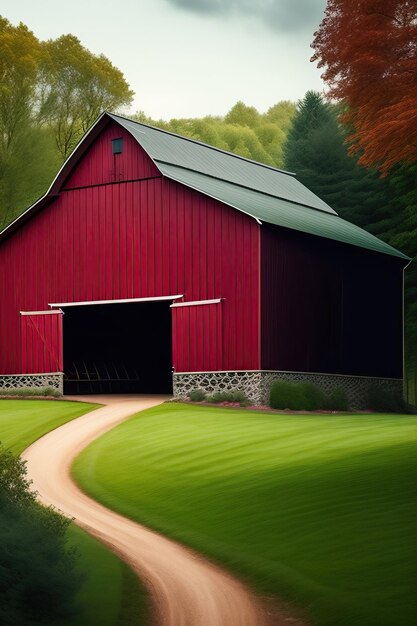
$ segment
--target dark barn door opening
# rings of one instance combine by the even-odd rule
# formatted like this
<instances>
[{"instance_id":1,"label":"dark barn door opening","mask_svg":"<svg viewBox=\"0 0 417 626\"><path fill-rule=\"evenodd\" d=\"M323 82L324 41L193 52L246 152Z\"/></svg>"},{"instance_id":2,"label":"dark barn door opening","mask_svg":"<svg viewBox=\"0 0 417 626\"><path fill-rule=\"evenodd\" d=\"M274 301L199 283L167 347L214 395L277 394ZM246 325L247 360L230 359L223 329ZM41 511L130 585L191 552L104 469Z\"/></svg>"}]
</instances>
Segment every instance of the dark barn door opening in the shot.
<instances>
[{"instance_id":1,"label":"dark barn door opening","mask_svg":"<svg viewBox=\"0 0 417 626\"><path fill-rule=\"evenodd\" d=\"M172 393L172 345L171 312L168 300L163 302L129 303L64 307L63 326L64 350L64 393L69 394L112 393Z\"/></svg>"}]
</instances>

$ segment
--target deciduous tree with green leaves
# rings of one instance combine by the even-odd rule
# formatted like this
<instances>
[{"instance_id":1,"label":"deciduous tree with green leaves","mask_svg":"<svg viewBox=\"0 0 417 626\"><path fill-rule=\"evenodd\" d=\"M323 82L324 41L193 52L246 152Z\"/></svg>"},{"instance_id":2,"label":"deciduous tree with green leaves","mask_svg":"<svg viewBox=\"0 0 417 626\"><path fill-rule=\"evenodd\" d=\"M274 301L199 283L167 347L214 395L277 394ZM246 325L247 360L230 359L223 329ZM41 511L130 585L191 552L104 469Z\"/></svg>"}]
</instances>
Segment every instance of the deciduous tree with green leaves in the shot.
<instances>
[{"instance_id":1,"label":"deciduous tree with green leaves","mask_svg":"<svg viewBox=\"0 0 417 626\"><path fill-rule=\"evenodd\" d=\"M72 35L64 35L55 40L50 40L42 44L43 54L40 66L43 82L41 109L43 118L53 126L57 147L62 157L66 158L89 127L103 110L115 111L131 103L134 94L130 89L121 71L114 67L104 55L94 55L82 45L78 38Z\"/></svg>"},{"instance_id":2,"label":"deciduous tree with green leaves","mask_svg":"<svg viewBox=\"0 0 417 626\"><path fill-rule=\"evenodd\" d=\"M23 24L14 27L5 17L0 17L0 229L7 225L16 215L39 197L46 189L56 171L101 111L105 109L115 111L131 102L133 94L122 73L104 55L95 55L86 49L74 35L64 35L56 40L42 42Z\"/></svg>"}]
</instances>

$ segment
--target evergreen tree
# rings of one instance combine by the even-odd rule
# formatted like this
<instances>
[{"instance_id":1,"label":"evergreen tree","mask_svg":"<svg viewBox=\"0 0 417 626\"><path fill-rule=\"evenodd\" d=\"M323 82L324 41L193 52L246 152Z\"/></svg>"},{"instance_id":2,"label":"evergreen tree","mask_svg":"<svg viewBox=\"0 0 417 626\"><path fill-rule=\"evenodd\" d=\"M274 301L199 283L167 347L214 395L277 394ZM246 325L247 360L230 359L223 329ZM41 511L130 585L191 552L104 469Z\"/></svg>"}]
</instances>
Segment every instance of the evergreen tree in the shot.
<instances>
[{"instance_id":1,"label":"evergreen tree","mask_svg":"<svg viewBox=\"0 0 417 626\"><path fill-rule=\"evenodd\" d=\"M298 179L327 203L342 217L366 228L369 224L370 216L387 202L388 184L386 180L381 180L376 173L368 170L358 164L356 158L349 156L346 143L346 131L338 122L339 108L326 102L320 93L309 91L299 104L284 146L284 168L295 173Z\"/></svg>"}]
</instances>

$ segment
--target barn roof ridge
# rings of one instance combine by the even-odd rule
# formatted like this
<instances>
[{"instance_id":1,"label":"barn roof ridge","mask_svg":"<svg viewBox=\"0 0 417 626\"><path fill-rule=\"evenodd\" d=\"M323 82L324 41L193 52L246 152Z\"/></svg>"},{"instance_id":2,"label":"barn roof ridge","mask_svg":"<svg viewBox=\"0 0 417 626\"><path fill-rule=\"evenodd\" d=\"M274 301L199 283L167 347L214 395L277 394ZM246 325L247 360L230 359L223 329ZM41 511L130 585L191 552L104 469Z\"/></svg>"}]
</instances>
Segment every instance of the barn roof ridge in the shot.
<instances>
[{"instance_id":1,"label":"barn roof ridge","mask_svg":"<svg viewBox=\"0 0 417 626\"><path fill-rule=\"evenodd\" d=\"M220 148L196 139L161 128L135 120L131 118L107 111L104 111L104 113L114 118L120 118L132 123L149 128L156 131L161 132L186 141L232 157L238 159L242 160L255 165L296 178L298 174L266 164Z\"/></svg>"}]
</instances>

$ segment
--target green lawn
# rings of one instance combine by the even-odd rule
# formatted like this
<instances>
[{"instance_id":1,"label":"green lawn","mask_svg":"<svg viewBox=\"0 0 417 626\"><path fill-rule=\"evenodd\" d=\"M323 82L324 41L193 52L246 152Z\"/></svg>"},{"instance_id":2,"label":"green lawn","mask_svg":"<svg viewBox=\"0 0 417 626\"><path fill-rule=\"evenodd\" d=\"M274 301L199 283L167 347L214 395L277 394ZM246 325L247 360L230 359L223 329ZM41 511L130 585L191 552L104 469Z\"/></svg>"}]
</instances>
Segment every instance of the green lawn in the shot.
<instances>
[{"instance_id":1,"label":"green lawn","mask_svg":"<svg viewBox=\"0 0 417 626\"><path fill-rule=\"evenodd\" d=\"M137 616L141 613L145 616L146 604L143 592L139 587L136 577L126 565L104 546L75 525L71 525L68 534L69 544L77 549L80 556L78 566L84 580L79 595L79 613L67 626L90 626L95 623L104 626L129 626L137 623ZM0 441L16 453L20 453L33 442L47 432L93 409L99 405L75 402L34 400L0 400Z\"/></svg>"},{"instance_id":2,"label":"green lawn","mask_svg":"<svg viewBox=\"0 0 417 626\"><path fill-rule=\"evenodd\" d=\"M417 623L417 597L415 590L417 575L417 444L417 418L413 416L378 415L279 415L175 404L165 404L137 415L91 444L74 463L74 475L85 490L108 506L186 543L222 562L254 585L261 593L279 595L304 608L313 624L328 625L388 626Z\"/></svg>"},{"instance_id":3,"label":"green lawn","mask_svg":"<svg viewBox=\"0 0 417 626\"><path fill-rule=\"evenodd\" d=\"M65 626L135 626L147 623L146 617L148 608L148 603L146 594L133 571L101 543L72 523L69 532L69 544L75 547L80 556L78 566L84 581L78 597L79 611L75 618Z\"/></svg>"},{"instance_id":4,"label":"green lawn","mask_svg":"<svg viewBox=\"0 0 417 626\"><path fill-rule=\"evenodd\" d=\"M20 453L32 443L43 435L61 425L94 409L99 405L76 402L41 400L0 400L0 442L16 453Z\"/></svg>"}]
</instances>

